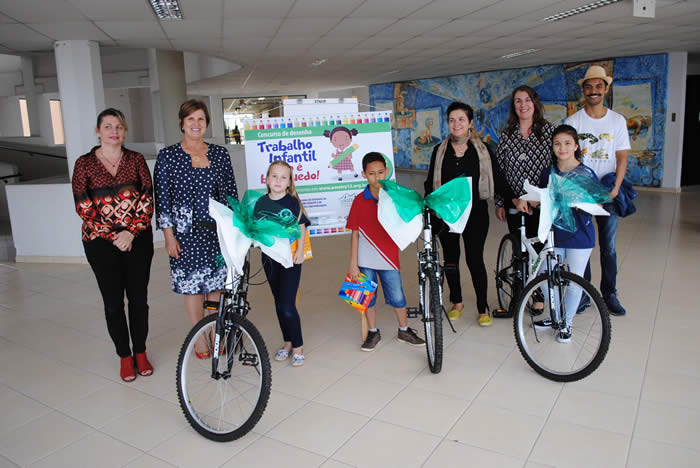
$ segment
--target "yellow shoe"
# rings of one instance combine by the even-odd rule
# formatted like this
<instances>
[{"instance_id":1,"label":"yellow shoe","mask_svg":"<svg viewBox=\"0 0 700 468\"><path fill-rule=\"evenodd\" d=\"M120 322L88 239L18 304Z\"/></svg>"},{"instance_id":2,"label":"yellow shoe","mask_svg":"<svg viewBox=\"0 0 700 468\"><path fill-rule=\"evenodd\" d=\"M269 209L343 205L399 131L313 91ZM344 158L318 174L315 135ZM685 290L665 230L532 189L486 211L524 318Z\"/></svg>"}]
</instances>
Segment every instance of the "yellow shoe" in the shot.
<instances>
[{"instance_id":1,"label":"yellow shoe","mask_svg":"<svg viewBox=\"0 0 700 468\"><path fill-rule=\"evenodd\" d=\"M462 315L463 313L463 309L459 310L455 307L453 307L448 313L448 318L452 321L458 320Z\"/></svg>"},{"instance_id":2,"label":"yellow shoe","mask_svg":"<svg viewBox=\"0 0 700 468\"><path fill-rule=\"evenodd\" d=\"M483 327L491 326L493 322L489 314L483 314L485 315L480 315L478 318L478 324Z\"/></svg>"}]
</instances>

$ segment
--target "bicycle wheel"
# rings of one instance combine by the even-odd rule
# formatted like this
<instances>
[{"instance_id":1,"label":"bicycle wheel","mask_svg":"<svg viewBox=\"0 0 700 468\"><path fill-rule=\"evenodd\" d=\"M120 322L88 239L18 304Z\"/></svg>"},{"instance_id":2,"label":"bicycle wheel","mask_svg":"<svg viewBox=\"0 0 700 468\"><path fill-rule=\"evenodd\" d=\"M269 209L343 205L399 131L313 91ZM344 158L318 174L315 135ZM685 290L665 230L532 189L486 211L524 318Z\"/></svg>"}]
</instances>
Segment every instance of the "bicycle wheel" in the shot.
<instances>
[{"instance_id":1,"label":"bicycle wheel","mask_svg":"<svg viewBox=\"0 0 700 468\"><path fill-rule=\"evenodd\" d=\"M512 312L510 308L512 302L516 301L521 289L520 282L521 281L518 277L517 264L516 260L520 252L520 243L518 238L510 233L503 236L499 245L497 259L497 267L496 286L499 305L501 309L508 312Z\"/></svg>"},{"instance_id":2,"label":"bicycle wheel","mask_svg":"<svg viewBox=\"0 0 700 468\"><path fill-rule=\"evenodd\" d=\"M526 285L516 306L514 320L514 331L516 340L521 353L529 365L541 375L555 381L566 382L579 380L591 374L602 362L608 350L611 338L611 324L607 309L601 296L591 283L576 275L566 271L560 271L561 281L554 285L554 304L550 304L549 298L545 298L545 309L543 314L533 315L530 305L535 299L538 290L547 291L547 274L540 275ZM574 303L570 342L560 342L559 330L566 322L558 317L566 317L566 302ZM580 314L576 314L578 292L590 299L590 307ZM573 294L567 302L567 294Z\"/></svg>"},{"instance_id":3,"label":"bicycle wheel","mask_svg":"<svg viewBox=\"0 0 700 468\"><path fill-rule=\"evenodd\" d=\"M210 440L222 442L238 439L250 431L260 419L269 399L271 384L271 370L267 349L259 332L250 321L235 314L230 314L231 326L221 339L216 378L212 376L212 359L198 359L195 354L195 343L201 338L207 342L210 354L214 356L212 338L215 334L217 315L213 314L203 318L190 331L182 347L177 366L177 388L180 405L188 421L197 432ZM232 359L232 366L228 372L228 358Z\"/></svg>"},{"instance_id":4,"label":"bicycle wheel","mask_svg":"<svg viewBox=\"0 0 700 468\"><path fill-rule=\"evenodd\" d=\"M434 272L430 272L426 278L422 285L423 291L423 318L425 334L427 356L430 369L432 373L439 373L442 367L443 347L442 308L440 298L440 291L437 279Z\"/></svg>"}]
</instances>

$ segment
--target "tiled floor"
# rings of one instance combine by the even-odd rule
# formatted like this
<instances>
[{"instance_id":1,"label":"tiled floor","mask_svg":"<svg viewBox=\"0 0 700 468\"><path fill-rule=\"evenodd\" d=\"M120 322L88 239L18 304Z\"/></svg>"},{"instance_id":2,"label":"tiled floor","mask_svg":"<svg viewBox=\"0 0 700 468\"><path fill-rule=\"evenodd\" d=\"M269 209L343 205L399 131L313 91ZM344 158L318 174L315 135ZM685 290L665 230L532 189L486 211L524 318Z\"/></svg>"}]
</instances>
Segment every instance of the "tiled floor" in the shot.
<instances>
[{"instance_id":1,"label":"tiled floor","mask_svg":"<svg viewBox=\"0 0 700 468\"><path fill-rule=\"evenodd\" d=\"M622 221L618 243L620 269L619 286L628 317L614 318L611 350L600 369L582 382L562 385L541 378L528 367L515 347L511 321L497 320L490 329L476 327L469 274L462 273L470 313L456 324L456 335L447 330L443 373L434 376L427 370L425 350L402 345L393 338L396 323L391 310L381 305L379 319L384 338L375 353L360 352L360 316L334 296L347 267L348 236L313 239L314 259L304 266L299 301L306 343L307 364L300 369L273 362L273 389L269 406L254 431L238 441L220 444L203 439L189 427L177 404L174 362L189 325L179 297L170 292L166 251L158 249L152 271L149 352L156 374L125 385L118 378L118 360L106 332L100 298L91 270L83 265L0 264L0 467L280 467L544 467L653 467L698 466L700 453L700 321L697 293L700 274L700 194L640 193L638 214ZM253 319L273 352L281 342L267 285L252 288ZM410 303L417 303L414 247L402 253L404 284ZM505 226L492 217L487 249L487 265L493 269L496 248ZM416 184L418 176L401 175L401 182ZM489 290L491 305L497 303L492 279Z\"/></svg>"}]
</instances>

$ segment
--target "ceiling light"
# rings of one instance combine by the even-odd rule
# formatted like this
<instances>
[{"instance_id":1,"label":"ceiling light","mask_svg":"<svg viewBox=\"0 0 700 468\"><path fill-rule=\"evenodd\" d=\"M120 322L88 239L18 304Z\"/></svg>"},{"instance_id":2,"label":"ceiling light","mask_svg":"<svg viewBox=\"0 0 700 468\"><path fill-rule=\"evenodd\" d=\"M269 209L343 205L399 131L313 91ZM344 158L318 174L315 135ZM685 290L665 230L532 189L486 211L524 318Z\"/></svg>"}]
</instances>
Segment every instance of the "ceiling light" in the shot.
<instances>
[{"instance_id":1,"label":"ceiling light","mask_svg":"<svg viewBox=\"0 0 700 468\"><path fill-rule=\"evenodd\" d=\"M621 0L598 0L593 2L577 7L543 18L542 17L542 21L551 22L557 21L572 16L583 13L605 6L619 2Z\"/></svg>"},{"instance_id":2,"label":"ceiling light","mask_svg":"<svg viewBox=\"0 0 700 468\"><path fill-rule=\"evenodd\" d=\"M149 0L155 12L160 19L171 19L182 20L183 18L182 12L178 3L177 0Z\"/></svg>"},{"instance_id":3,"label":"ceiling light","mask_svg":"<svg viewBox=\"0 0 700 468\"><path fill-rule=\"evenodd\" d=\"M258 100L259 101L265 100L265 97L261 97L257 98Z\"/></svg>"},{"instance_id":4,"label":"ceiling light","mask_svg":"<svg viewBox=\"0 0 700 468\"><path fill-rule=\"evenodd\" d=\"M318 59L311 63L311 67L318 68L316 67L320 67L320 66L328 61L328 59Z\"/></svg>"},{"instance_id":5,"label":"ceiling light","mask_svg":"<svg viewBox=\"0 0 700 468\"><path fill-rule=\"evenodd\" d=\"M536 52L537 52L541 49L527 49L523 50L504 55L499 58L503 59L509 59L529 54Z\"/></svg>"}]
</instances>

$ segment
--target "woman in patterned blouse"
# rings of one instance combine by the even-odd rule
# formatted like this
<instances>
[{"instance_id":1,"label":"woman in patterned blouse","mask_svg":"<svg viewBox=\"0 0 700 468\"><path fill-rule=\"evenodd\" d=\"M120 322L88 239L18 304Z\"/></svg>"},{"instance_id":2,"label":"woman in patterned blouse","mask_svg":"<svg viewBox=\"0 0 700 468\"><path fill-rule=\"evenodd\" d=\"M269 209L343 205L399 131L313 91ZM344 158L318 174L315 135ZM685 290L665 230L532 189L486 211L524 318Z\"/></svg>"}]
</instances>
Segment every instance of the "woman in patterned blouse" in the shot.
<instances>
[{"instance_id":1,"label":"woman in patterned blouse","mask_svg":"<svg viewBox=\"0 0 700 468\"><path fill-rule=\"evenodd\" d=\"M139 375L147 376L154 372L146 354L146 340L148 332L148 314L147 293L153 249L151 222L153 210L152 182L151 175L143 156L122 146L127 128L123 114L119 110L108 108L98 115L96 132L101 143L76 160L72 181L72 186L77 213L82 219L82 239L87 259L96 277L103 300L108 330L121 361L120 377L127 382L135 380L134 356ZM128 326L124 311L124 292L128 298ZM134 354L130 346L130 336Z\"/></svg>"},{"instance_id":2,"label":"woman in patterned blouse","mask_svg":"<svg viewBox=\"0 0 700 468\"><path fill-rule=\"evenodd\" d=\"M209 215L208 207L210 198L227 205L227 197L237 198L237 190L229 153L224 147L206 143L203 137L211 118L203 101L189 100L182 104L179 113L179 120L183 137L181 142L163 149L159 153L154 171L157 215L157 225L164 233L166 249L170 258L171 284L173 291L184 296L184 307L194 326L204 315L203 300L218 301L220 292L224 289L227 271L225 265L217 260L221 256L215 221ZM202 338L195 346L196 356L202 360L211 356L211 345Z\"/></svg>"},{"instance_id":3,"label":"woman in patterned blouse","mask_svg":"<svg viewBox=\"0 0 700 468\"><path fill-rule=\"evenodd\" d=\"M520 220L518 212L532 214L526 217L526 229L528 238L536 236L539 220L539 210L532 210L526 201L518 200L524 194L523 185L526 180L536 186L544 169L551 165L552 157L551 137L555 127L544 118L544 108L536 91L531 87L524 85L516 88L512 93L509 116L506 127L500 136L496 153L496 165L506 182L495 195L496 215L500 221L507 221L510 232L519 235Z\"/></svg>"}]
</instances>

